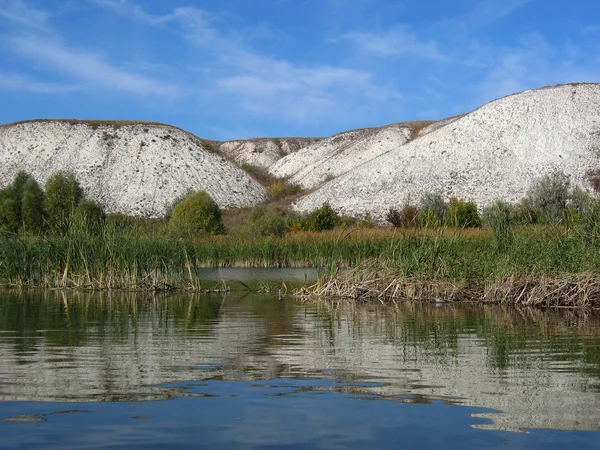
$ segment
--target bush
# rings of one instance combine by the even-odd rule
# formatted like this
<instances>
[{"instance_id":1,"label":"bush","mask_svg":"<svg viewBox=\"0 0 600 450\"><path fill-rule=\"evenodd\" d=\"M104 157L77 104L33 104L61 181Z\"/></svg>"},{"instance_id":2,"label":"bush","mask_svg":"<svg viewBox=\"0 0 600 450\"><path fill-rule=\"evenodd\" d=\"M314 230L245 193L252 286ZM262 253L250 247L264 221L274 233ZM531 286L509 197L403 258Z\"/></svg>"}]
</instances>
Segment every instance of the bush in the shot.
<instances>
[{"instance_id":1,"label":"bush","mask_svg":"<svg viewBox=\"0 0 600 450\"><path fill-rule=\"evenodd\" d=\"M45 230L45 213L44 206L45 194L39 185L33 177L29 177L23 188L23 192L21 208L22 223L25 231L29 233L39 234Z\"/></svg>"},{"instance_id":2,"label":"bush","mask_svg":"<svg viewBox=\"0 0 600 450\"><path fill-rule=\"evenodd\" d=\"M48 216L48 220L51 230L55 232L62 233L66 232L72 219L73 212L83 197L83 192L79 184L73 174L61 171L53 175L47 180L46 185L45 209Z\"/></svg>"},{"instance_id":3,"label":"bush","mask_svg":"<svg viewBox=\"0 0 600 450\"><path fill-rule=\"evenodd\" d=\"M73 214L73 223L87 233L93 235L97 235L101 233L104 227L106 219L106 215L102 207L93 201L83 200L76 207Z\"/></svg>"},{"instance_id":4,"label":"bush","mask_svg":"<svg viewBox=\"0 0 600 450\"><path fill-rule=\"evenodd\" d=\"M392 208L391 207L386 215L386 221L390 223L393 227L398 228L402 226L402 218L401 213L396 209Z\"/></svg>"},{"instance_id":5,"label":"bush","mask_svg":"<svg viewBox=\"0 0 600 450\"><path fill-rule=\"evenodd\" d=\"M332 209L328 202L325 202L320 208L316 209L310 213L307 219L307 229L311 231L322 231L334 229L338 222L338 216L336 212Z\"/></svg>"},{"instance_id":6,"label":"bush","mask_svg":"<svg viewBox=\"0 0 600 450\"><path fill-rule=\"evenodd\" d=\"M284 235L286 230L286 223L284 217L264 207L258 207L254 208L246 225L243 229L243 234L251 237L274 236L280 237Z\"/></svg>"},{"instance_id":7,"label":"bush","mask_svg":"<svg viewBox=\"0 0 600 450\"><path fill-rule=\"evenodd\" d=\"M447 219L447 224L452 227L460 228L477 227L481 227L481 219L478 213L477 207L474 202L468 202L454 198L452 198L448 206Z\"/></svg>"},{"instance_id":8,"label":"bush","mask_svg":"<svg viewBox=\"0 0 600 450\"><path fill-rule=\"evenodd\" d=\"M180 203L175 208L169 222L171 229L180 233L196 235L207 234L219 234L224 233L224 228L219 207L206 191L199 191L188 196Z\"/></svg>"},{"instance_id":9,"label":"bush","mask_svg":"<svg viewBox=\"0 0 600 450\"><path fill-rule=\"evenodd\" d=\"M426 193L421 198L420 203L418 220L421 225L427 227L437 227L443 225L446 221L448 206L444 200L443 196L439 193Z\"/></svg>"},{"instance_id":10,"label":"bush","mask_svg":"<svg viewBox=\"0 0 600 450\"><path fill-rule=\"evenodd\" d=\"M521 204L525 209L536 212L536 221L548 223L558 223L562 221L564 217L565 210L571 196L571 187L570 178L559 170L542 177L531 186L522 201Z\"/></svg>"},{"instance_id":11,"label":"bush","mask_svg":"<svg viewBox=\"0 0 600 450\"><path fill-rule=\"evenodd\" d=\"M166 204L165 208L164 221L169 222L176 207L181 203L188 197L193 194L194 191L188 189L184 194L178 196L169 203Z\"/></svg>"},{"instance_id":12,"label":"bush","mask_svg":"<svg viewBox=\"0 0 600 450\"><path fill-rule=\"evenodd\" d=\"M271 199L276 200L284 198L286 194L286 190L284 184L280 181L278 181L266 187L268 194Z\"/></svg>"}]
</instances>

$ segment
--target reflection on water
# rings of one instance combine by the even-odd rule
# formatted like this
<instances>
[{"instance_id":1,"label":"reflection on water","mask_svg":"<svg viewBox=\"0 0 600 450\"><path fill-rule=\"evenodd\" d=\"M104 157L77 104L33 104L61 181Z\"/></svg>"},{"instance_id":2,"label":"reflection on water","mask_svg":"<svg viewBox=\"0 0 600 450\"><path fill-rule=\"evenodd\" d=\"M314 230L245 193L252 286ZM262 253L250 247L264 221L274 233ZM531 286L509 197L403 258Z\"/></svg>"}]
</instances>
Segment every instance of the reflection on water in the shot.
<instances>
[{"instance_id":1,"label":"reflection on water","mask_svg":"<svg viewBox=\"0 0 600 450\"><path fill-rule=\"evenodd\" d=\"M78 402L205 398L215 395L214 382L224 386L249 383L258 388L269 386L268 395L278 398L319 393L340 393L352 401L379 399L413 404L444 403L486 408L477 412L476 428L518 430L538 428L600 431L600 316L592 312L515 309L487 306L405 304L394 309L373 307L344 307L334 312L267 295L185 296L94 295L47 292L34 295L4 295L0 297L0 401ZM1 414L5 419L27 421L28 415L20 410L9 416ZM30 420L46 420L38 412Z\"/></svg>"}]
</instances>

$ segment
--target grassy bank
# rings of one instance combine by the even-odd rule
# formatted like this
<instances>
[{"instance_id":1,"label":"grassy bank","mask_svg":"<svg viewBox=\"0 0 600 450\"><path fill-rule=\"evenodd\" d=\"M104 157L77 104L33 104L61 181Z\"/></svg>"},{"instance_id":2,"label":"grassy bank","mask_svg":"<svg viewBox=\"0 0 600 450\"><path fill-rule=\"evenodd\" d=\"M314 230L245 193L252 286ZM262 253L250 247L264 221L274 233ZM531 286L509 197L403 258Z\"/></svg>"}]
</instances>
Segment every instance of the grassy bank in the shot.
<instances>
[{"instance_id":1,"label":"grassy bank","mask_svg":"<svg viewBox=\"0 0 600 450\"><path fill-rule=\"evenodd\" d=\"M595 245L575 230L546 226L512 228L510 244L499 247L490 229L340 229L324 232L297 232L278 237L205 236L197 239L185 239L158 232L150 233L128 228L108 227L99 236L73 231L65 235L33 236L4 235L0 247L0 284L13 287L44 287L127 290L200 289L202 281L197 271L202 267L318 267L323 273L318 283L303 290L307 297L335 296L363 300L396 301L407 298L429 300L438 297L444 300L469 299L536 304L549 304L560 298L570 304L596 304L600 290L595 280L600 268L600 255Z\"/></svg>"}]
</instances>

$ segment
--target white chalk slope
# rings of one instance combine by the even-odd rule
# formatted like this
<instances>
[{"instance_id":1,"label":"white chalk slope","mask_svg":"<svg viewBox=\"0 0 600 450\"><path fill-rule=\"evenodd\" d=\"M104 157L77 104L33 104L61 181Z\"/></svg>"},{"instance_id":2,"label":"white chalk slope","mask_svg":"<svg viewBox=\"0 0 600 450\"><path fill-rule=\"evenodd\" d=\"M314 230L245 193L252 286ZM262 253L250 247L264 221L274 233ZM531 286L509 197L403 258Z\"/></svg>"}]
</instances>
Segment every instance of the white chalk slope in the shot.
<instances>
[{"instance_id":1,"label":"white chalk slope","mask_svg":"<svg viewBox=\"0 0 600 450\"><path fill-rule=\"evenodd\" d=\"M264 169L270 166L283 157L298 150L321 140L320 138L257 138L246 140L237 140L224 142L219 145L219 152L223 155L240 165L245 164Z\"/></svg>"},{"instance_id":2,"label":"white chalk slope","mask_svg":"<svg viewBox=\"0 0 600 450\"><path fill-rule=\"evenodd\" d=\"M403 145L416 135L417 123L399 123L377 128L369 128L349 131L337 134L308 146L281 159L268 168L269 173L276 177L287 178L289 184L296 184L304 188L313 188L331 179L341 175L383 154Z\"/></svg>"},{"instance_id":3,"label":"white chalk slope","mask_svg":"<svg viewBox=\"0 0 600 450\"><path fill-rule=\"evenodd\" d=\"M559 86L528 91L494 101L466 115L447 122L440 127L432 126L428 133L422 132L418 138L387 152L325 184L320 188L297 201L295 208L301 211L310 211L327 201L340 212L353 215L370 214L379 219L383 218L389 207L400 207L405 200L416 202L424 192L440 192L447 197L453 196L474 201L483 206L498 198L514 202L520 199L534 180L557 169L569 175L574 183L589 190L588 170L600 168L600 84L576 84Z\"/></svg>"},{"instance_id":4,"label":"white chalk slope","mask_svg":"<svg viewBox=\"0 0 600 450\"><path fill-rule=\"evenodd\" d=\"M0 126L0 187L7 185L18 171L23 170L34 176L40 183L44 183L49 176L60 170L72 171L89 198L99 202L110 212L119 212L142 217L160 217L164 212L165 206L175 198L190 190L206 190L222 208L245 207L258 204L266 199L265 189L233 163L206 149L198 138L175 127L159 124L69 121L34 121Z\"/></svg>"}]
</instances>

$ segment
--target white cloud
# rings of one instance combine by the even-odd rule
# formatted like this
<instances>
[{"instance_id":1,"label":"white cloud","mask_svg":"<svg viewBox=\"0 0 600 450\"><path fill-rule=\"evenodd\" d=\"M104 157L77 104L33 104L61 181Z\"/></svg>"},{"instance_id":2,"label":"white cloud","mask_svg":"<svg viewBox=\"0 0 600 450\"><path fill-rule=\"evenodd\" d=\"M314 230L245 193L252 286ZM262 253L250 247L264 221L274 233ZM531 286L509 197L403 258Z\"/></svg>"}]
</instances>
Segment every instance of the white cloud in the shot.
<instances>
[{"instance_id":1,"label":"white cloud","mask_svg":"<svg viewBox=\"0 0 600 450\"><path fill-rule=\"evenodd\" d=\"M585 52L581 49L570 44L559 46L553 46L539 33L530 33L522 38L520 44L513 47L494 47L489 49L488 54L494 55L494 59L488 63L488 68L482 80L478 85L479 100L484 101L489 100L524 90L554 84L572 82L599 81L600 77L600 62L588 60Z\"/></svg>"},{"instance_id":2,"label":"white cloud","mask_svg":"<svg viewBox=\"0 0 600 450\"><path fill-rule=\"evenodd\" d=\"M296 64L288 60L264 55L250 49L236 30L225 32L219 28L220 19L192 6L177 8L163 17L150 14L131 1L121 0L88 0L93 3L107 8L133 20L152 26L168 27L181 33L183 37L198 49L205 53L214 71L211 80L224 99L255 114L302 122L317 121L348 105L351 99L361 98L381 101L390 98L399 99L399 95L391 90L373 85L368 72L326 65L306 66Z\"/></svg>"},{"instance_id":3,"label":"white cloud","mask_svg":"<svg viewBox=\"0 0 600 450\"><path fill-rule=\"evenodd\" d=\"M40 31L46 30L48 27L48 22L50 17L49 13L31 7L21 0L8 0L5 4L0 7L0 17L8 21L14 25L23 26Z\"/></svg>"},{"instance_id":4,"label":"white cloud","mask_svg":"<svg viewBox=\"0 0 600 450\"><path fill-rule=\"evenodd\" d=\"M70 49L62 45L57 41L35 37L17 37L12 40L12 46L13 51L42 65L53 71L77 80L86 84L139 94L150 94L164 96L178 95L178 88L158 80L118 68L108 63L100 55Z\"/></svg>"},{"instance_id":5,"label":"white cloud","mask_svg":"<svg viewBox=\"0 0 600 450\"><path fill-rule=\"evenodd\" d=\"M424 58L441 60L449 58L440 52L437 42L433 40L425 41L420 40L417 35L406 26L397 26L380 34L374 33L358 32L348 33L340 36L332 41L348 40L354 42L360 50L370 53L386 55L404 55L409 54L419 56Z\"/></svg>"},{"instance_id":6,"label":"white cloud","mask_svg":"<svg viewBox=\"0 0 600 450\"><path fill-rule=\"evenodd\" d=\"M61 93L77 91L82 89L83 87L69 83L41 82L26 76L15 74L0 73L0 89L5 90L38 93Z\"/></svg>"}]
</instances>

